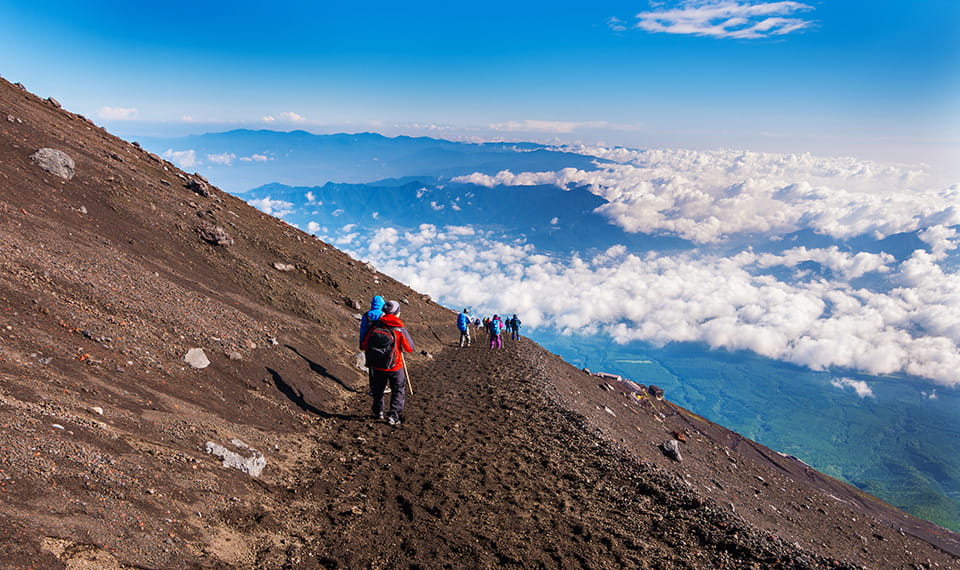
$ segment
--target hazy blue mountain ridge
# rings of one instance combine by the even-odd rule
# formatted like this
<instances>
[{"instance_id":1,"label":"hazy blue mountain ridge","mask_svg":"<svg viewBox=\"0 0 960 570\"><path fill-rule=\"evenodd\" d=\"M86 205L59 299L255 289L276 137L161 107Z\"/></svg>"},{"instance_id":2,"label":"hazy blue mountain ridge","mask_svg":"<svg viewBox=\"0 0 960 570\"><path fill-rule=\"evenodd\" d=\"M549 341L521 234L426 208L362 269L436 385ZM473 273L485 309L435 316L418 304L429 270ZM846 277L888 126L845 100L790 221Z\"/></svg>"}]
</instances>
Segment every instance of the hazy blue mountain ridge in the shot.
<instances>
[{"instance_id":1,"label":"hazy blue mountain ridge","mask_svg":"<svg viewBox=\"0 0 960 570\"><path fill-rule=\"evenodd\" d=\"M531 143L463 143L423 137L387 137L374 133L318 135L302 131L283 132L239 129L225 132L170 138L145 137L139 141L145 148L176 161L187 169L195 168L227 191L238 193L255 187L274 182L297 186L311 186L326 182L359 183L409 176L451 177L476 172L495 174L503 169L526 170L533 168L547 170L573 166L592 169L597 158L553 150L543 145Z\"/></svg>"}]
</instances>

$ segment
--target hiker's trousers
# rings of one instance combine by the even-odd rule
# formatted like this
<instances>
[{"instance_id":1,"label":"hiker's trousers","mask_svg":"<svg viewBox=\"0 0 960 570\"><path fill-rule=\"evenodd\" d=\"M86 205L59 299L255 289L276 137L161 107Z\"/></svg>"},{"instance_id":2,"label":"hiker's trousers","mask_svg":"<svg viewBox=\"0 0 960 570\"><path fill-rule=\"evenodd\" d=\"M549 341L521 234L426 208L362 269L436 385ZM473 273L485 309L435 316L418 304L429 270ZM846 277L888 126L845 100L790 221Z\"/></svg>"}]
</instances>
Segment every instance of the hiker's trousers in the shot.
<instances>
[{"instance_id":1,"label":"hiker's trousers","mask_svg":"<svg viewBox=\"0 0 960 570\"><path fill-rule=\"evenodd\" d=\"M388 383L391 389L390 402L388 412L389 415L394 415L398 417L404 408L405 398L406 379L403 369L392 371L384 371L373 369L371 388L373 395L372 414L377 415L383 411L383 402L385 389Z\"/></svg>"},{"instance_id":2,"label":"hiker's trousers","mask_svg":"<svg viewBox=\"0 0 960 570\"><path fill-rule=\"evenodd\" d=\"M469 329L464 331L460 331L460 337L459 346L462 347L468 346L471 344L471 340L470 336Z\"/></svg>"}]
</instances>

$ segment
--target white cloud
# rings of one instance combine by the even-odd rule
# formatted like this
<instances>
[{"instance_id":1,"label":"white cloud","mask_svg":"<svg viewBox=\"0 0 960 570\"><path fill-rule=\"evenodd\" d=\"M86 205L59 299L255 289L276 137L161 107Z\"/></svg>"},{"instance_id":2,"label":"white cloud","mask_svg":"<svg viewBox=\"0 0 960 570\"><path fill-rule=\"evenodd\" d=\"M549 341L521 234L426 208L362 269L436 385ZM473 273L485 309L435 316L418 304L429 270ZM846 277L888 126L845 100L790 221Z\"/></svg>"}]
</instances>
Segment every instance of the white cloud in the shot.
<instances>
[{"instance_id":1,"label":"white cloud","mask_svg":"<svg viewBox=\"0 0 960 570\"><path fill-rule=\"evenodd\" d=\"M718 349L744 350L818 370L850 369L871 374L911 374L948 386L960 386L960 274L957 269L960 187L926 188L922 170L849 159L727 151L633 150L602 148L569 149L609 161L590 171L570 168L552 172L500 172L493 176L475 173L457 180L488 186L554 184L563 189L580 184L607 201L598 211L624 230L676 235L706 246L671 254L637 253L620 244L592 256L560 256L476 226L439 226L426 224L409 233L386 227L372 234L347 226L326 240L351 248L351 253L449 305L475 306L478 313L519 313L528 326L548 326L571 332L605 334L618 342L701 342ZM896 258L878 248L857 252L852 245L901 232L915 232L925 246ZM849 242L819 247L790 244L788 234L806 230ZM811 263L824 269L797 277ZM870 387L841 383L861 394ZM765 252L742 248L742 244L757 243ZM486 275L504 276L492 283Z\"/></svg>"},{"instance_id":2,"label":"white cloud","mask_svg":"<svg viewBox=\"0 0 960 570\"><path fill-rule=\"evenodd\" d=\"M295 211L294 205L290 202L282 200L274 200L269 196L264 198L249 200L248 203L265 213L276 217L281 218Z\"/></svg>"},{"instance_id":3,"label":"white cloud","mask_svg":"<svg viewBox=\"0 0 960 570\"><path fill-rule=\"evenodd\" d=\"M798 15L813 10L811 5L791 1L759 2L755 0L742 1L734 0L686 0L671 8L660 8L637 14L637 28L650 32L738 39L758 39L785 35L807 29L814 23Z\"/></svg>"},{"instance_id":4,"label":"white cloud","mask_svg":"<svg viewBox=\"0 0 960 570\"><path fill-rule=\"evenodd\" d=\"M891 278L903 285L883 293L851 288L845 281L821 279L790 284L758 270L764 257L747 252L730 257L699 252L635 255L619 245L593 257L561 258L539 252L529 245L504 243L483 232L471 234L461 228L424 225L412 233L384 228L366 241L350 237L357 257L369 259L391 275L452 305L476 306L480 312L522 313L528 326L549 326L580 333L604 333L618 342L641 340L659 344L682 341L705 343L714 348L745 350L819 370L849 368L873 374L905 373L925 377L946 385L960 385L960 276L943 272L930 254L921 250L895 270ZM863 258L836 251L798 248L780 255L780 263L813 257L834 265L846 278L859 275L868 268L887 268L893 262L884 255ZM503 275L494 286L484 287L486 275Z\"/></svg>"},{"instance_id":5,"label":"white cloud","mask_svg":"<svg viewBox=\"0 0 960 570\"><path fill-rule=\"evenodd\" d=\"M294 112L284 112L279 114L280 120L292 122L302 122L306 120L304 117Z\"/></svg>"},{"instance_id":6,"label":"white cloud","mask_svg":"<svg viewBox=\"0 0 960 570\"><path fill-rule=\"evenodd\" d=\"M232 164L233 160L236 159L236 155L232 153L223 153L219 154L207 154L207 160L212 163L217 164L228 166Z\"/></svg>"},{"instance_id":7,"label":"white cloud","mask_svg":"<svg viewBox=\"0 0 960 570\"><path fill-rule=\"evenodd\" d=\"M621 20L615 17L612 17L607 20L607 24L609 28L615 32L623 32L627 30L625 23Z\"/></svg>"},{"instance_id":8,"label":"white cloud","mask_svg":"<svg viewBox=\"0 0 960 570\"><path fill-rule=\"evenodd\" d=\"M892 255L884 253L875 254L863 252L854 254L840 251L836 245L826 249L808 249L804 247L795 248L785 251L781 254L766 254L758 255L756 259L756 265L764 268L779 265L794 267L804 262L811 261L818 263L823 266L838 274L840 278L846 281L860 277L871 272L888 272L895 259Z\"/></svg>"},{"instance_id":9,"label":"white cloud","mask_svg":"<svg viewBox=\"0 0 960 570\"><path fill-rule=\"evenodd\" d=\"M254 154L248 157L240 157L239 161L240 160L246 162L265 162L271 160L273 160L265 155L259 154Z\"/></svg>"},{"instance_id":10,"label":"white cloud","mask_svg":"<svg viewBox=\"0 0 960 570\"><path fill-rule=\"evenodd\" d=\"M307 225L307 229L308 233L313 234L317 234L321 232L323 228L318 223L314 221L310 221Z\"/></svg>"},{"instance_id":11,"label":"white cloud","mask_svg":"<svg viewBox=\"0 0 960 570\"><path fill-rule=\"evenodd\" d=\"M601 129L627 131L638 128L630 125L617 125L602 121L573 122L565 121L524 120L522 121L512 121L490 124L489 128L495 131L514 132L537 133L567 134L586 129Z\"/></svg>"},{"instance_id":12,"label":"white cloud","mask_svg":"<svg viewBox=\"0 0 960 570\"><path fill-rule=\"evenodd\" d=\"M960 184L938 189L923 188L924 173L919 170L845 158L820 158L805 154L784 155L737 151L708 151L658 150L644 151L584 147L566 149L619 162L589 171L569 168L554 172L500 172L493 176L476 172L453 180L485 186L553 184L561 188L582 185L608 202L595 211L630 233L673 234L698 243L718 242L733 234L756 233L782 235L805 229L840 239L863 235L882 237L936 225L948 226L960 224Z\"/></svg>"},{"instance_id":13,"label":"white cloud","mask_svg":"<svg viewBox=\"0 0 960 570\"><path fill-rule=\"evenodd\" d=\"M197 158L195 150L176 151L168 148L161 156L175 163L181 168L193 168L202 164Z\"/></svg>"},{"instance_id":14,"label":"white cloud","mask_svg":"<svg viewBox=\"0 0 960 570\"><path fill-rule=\"evenodd\" d=\"M955 250L958 246L956 240L958 237L958 232L954 229L939 225L927 228L918 234L919 238L931 247L931 252L936 259L940 260L945 258L948 251Z\"/></svg>"},{"instance_id":15,"label":"white cloud","mask_svg":"<svg viewBox=\"0 0 960 570\"><path fill-rule=\"evenodd\" d=\"M99 109L98 114L99 118L107 120L131 120L136 119L139 111L135 108L130 108L110 107L106 106Z\"/></svg>"},{"instance_id":16,"label":"white cloud","mask_svg":"<svg viewBox=\"0 0 960 570\"><path fill-rule=\"evenodd\" d=\"M852 388L860 398L874 397L873 391L865 381L860 381L847 378L836 378L831 381L832 385L841 389Z\"/></svg>"},{"instance_id":17,"label":"white cloud","mask_svg":"<svg viewBox=\"0 0 960 570\"><path fill-rule=\"evenodd\" d=\"M271 123L276 121L276 118L272 116L267 115L262 118L262 121L267 123Z\"/></svg>"}]
</instances>

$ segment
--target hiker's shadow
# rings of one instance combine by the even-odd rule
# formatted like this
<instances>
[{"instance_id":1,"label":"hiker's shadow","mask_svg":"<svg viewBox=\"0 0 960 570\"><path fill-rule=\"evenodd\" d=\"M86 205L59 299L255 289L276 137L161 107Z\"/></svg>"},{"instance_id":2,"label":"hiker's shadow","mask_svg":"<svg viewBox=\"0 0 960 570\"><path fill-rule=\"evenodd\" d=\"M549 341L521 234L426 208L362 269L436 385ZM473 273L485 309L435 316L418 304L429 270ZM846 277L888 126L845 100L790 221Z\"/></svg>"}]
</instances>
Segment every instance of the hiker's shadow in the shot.
<instances>
[{"instance_id":1,"label":"hiker's shadow","mask_svg":"<svg viewBox=\"0 0 960 570\"><path fill-rule=\"evenodd\" d=\"M326 419L334 418L338 419L349 420L362 419L361 416L345 414L334 414L320 409L305 400L302 392L286 382L280 374L275 370L271 368L267 368L277 389L299 408L303 411Z\"/></svg>"},{"instance_id":2,"label":"hiker's shadow","mask_svg":"<svg viewBox=\"0 0 960 570\"><path fill-rule=\"evenodd\" d=\"M290 345L285 345L285 346L307 362L310 368L313 372L331 380L332 380L346 390L356 393L360 393L361 391L344 383L343 381L329 373L325 367L313 361L301 353L294 347Z\"/></svg>"}]
</instances>

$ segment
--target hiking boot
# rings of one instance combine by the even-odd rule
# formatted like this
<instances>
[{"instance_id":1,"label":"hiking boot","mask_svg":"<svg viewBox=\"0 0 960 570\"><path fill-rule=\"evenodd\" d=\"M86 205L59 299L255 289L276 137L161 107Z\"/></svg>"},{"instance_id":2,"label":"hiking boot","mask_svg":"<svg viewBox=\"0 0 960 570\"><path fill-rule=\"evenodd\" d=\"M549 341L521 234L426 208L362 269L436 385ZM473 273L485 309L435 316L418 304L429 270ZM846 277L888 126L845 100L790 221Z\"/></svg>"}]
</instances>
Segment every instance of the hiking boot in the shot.
<instances>
[{"instance_id":1,"label":"hiking boot","mask_svg":"<svg viewBox=\"0 0 960 570\"><path fill-rule=\"evenodd\" d=\"M388 424L392 426L396 426L401 424L401 422L400 418L392 414L388 416L386 420Z\"/></svg>"},{"instance_id":2,"label":"hiking boot","mask_svg":"<svg viewBox=\"0 0 960 570\"><path fill-rule=\"evenodd\" d=\"M380 420L384 420L385 416L383 412L378 412L380 413L375 413L371 414L371 419Z\"/></svg>"}]
</instances>

